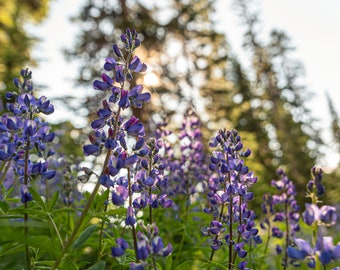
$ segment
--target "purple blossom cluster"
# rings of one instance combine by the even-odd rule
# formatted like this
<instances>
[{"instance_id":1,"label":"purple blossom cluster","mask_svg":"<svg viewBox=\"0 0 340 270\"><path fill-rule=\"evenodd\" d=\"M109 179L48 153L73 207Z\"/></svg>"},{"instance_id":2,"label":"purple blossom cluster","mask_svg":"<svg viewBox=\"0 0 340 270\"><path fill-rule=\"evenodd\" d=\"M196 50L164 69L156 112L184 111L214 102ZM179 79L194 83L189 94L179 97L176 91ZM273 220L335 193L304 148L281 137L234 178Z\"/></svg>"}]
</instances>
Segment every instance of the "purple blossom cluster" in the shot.
<instances>
[{"instance_id":1,"label":"purple blossom cluster","mask_svg":"<svg viewBox=\"0 0 340 270\"><path fill-rule=\"evenodd\" d=\"M124 114L122 112L130 107L141 108L144 102L148 102L151 97L150 93L144 92L141 83L129 90L127 82L131 81L134 73L144 72L147 66L133 53L141 43L135 30L127 29L125 34L120 35L124 46L122 51L117 44L112 45L115 57L106 57L104 67L105 71L112 74L102 73L102 80L94 80L93 89L109 93L109 98L102 100L102 105L97 112L98 118L93 121L91 125L93 129L89 137L90 143L83 147L85 156L98 156L106 152L106 158L102 172L99 176L100 185L110 191L112 204L118 207L127 207L127 212L125 224L132 229L136 259L136 263L131 263L131 269L143 269L147 259L151 256L154 262L154 255L167 256L172 252L171 245L164 247L163 242L158 234L158 230L153 221L152 210L159 207L168 208L172 206L172 201L168 199L165 191L167 187L167 178L163 176L164 167L161 162L158 139L152 138L146 139L145 135L144 126L134 115ZM137 223L137 213L148 208L149 220L149 226L154 226L152 234L143 232L143 227ZM116 241L117 246L112 248L112 255L116 257L122 256L128 247L127 241L119 237ZM85 168L83 178L88 178L93 174L92 170ZM142 231L135 232L138 226Z\"/></svg>"},{"instance_id":2,"label":"purple blossom cluster","mask_svg":"<svg viewBox=\"0 0 340 270\"><path fill-rule=\"evenodd\" d=\"M293 183L282 169L278 169L276 173L280 179L271 181L271 185L276 188L279 194L272 195L271 202L272 206L275 210L273 214L274 214L272 221L274 224L271 228L271 233L274 238L284 238L284 248L277 244L276 247L276 252L280 254L291 244L292 240L297 232L300 231L299 220L300 220L300 216L299 212L300 208L295 198L296 194L296 189ZM286 252L284 252L284 256L282 260L282 265L287 268L288 262L288 258ZM280 229L277 225L281 223L285 224L284 231Z\"/></svg>"},{"instance_id":3,"label":"purple blossom cluster","mask_svg":"<svg viewBox=\"0 0 340 270\"><path fill-rule=\"evenodd\" d=\"M15 92L6 92L7 106L8 113L3 114L0 121L0 145L1 179L7 189L13 186L19 186L14 181L14 175L18 176L20 183L20 197L23 204L33 199L28 187L34 179L40 178L43 183L47 180L53 179L56 173L54 170L49 170L49 159L55 152L48 148L47 144L53 142L55 135L51 130L47 123L43 122L39 115L41 113L47 115L54 112L54 107L46 97L35 98L33 94L32 72L27 69L20 71L21 79L15 77L14 83L17 88ZM31 154L35 154L37 158L32 159Z\"/></svg>"},{"instance_id":4,"label":"purple blossom cluster","mask_svg":"<svg viewBox=\"0 0 340 270\"><path fill-rule=\"evenodd\" d=\"M130 269L139 270L145 269L147 264L145 262L148 257L156 258L158 256L165 257L171 254L172 250L172 247L170 243L166 246L164 244L162 239L159 235L158 227L154 223L146 226L142 229L146 233L138 232L137 235L137 244L136 251L137 249L136 257L139 262L136 263L134 262L130 264ZM111 248L112 255L118 257L122 256L129 245L123 238L119 238L115 241L117 245Z\"/></svg>"},{"instance_id":5,"label":"purple blossom cluster","mask_svg":"<svg viewBox=\"0 0 340 270\"><path fill-rule=\"evenodd\" d=\"M179 194L184 195L187 199L194 194L205 189L207 176L209 171L206 161L206 157L202 140L202 134L200 125L200 121L196 113L190 107L184 115L179 135L180 145L180 158L168 157L167 163L168 165L170 184L168 192L171 196L179 196ZM173 153L173 151L167 149L167 152Z\"/></svg>"},{"instance_id":6,"label":"purple blossom cluster","mask_svg":"<svg viewBox=\"0 0 340 270\"><path fill-rule=\"evenodd\" d=\"M221 249L222 245L227 245L229 250L229 270L234 265L237 257L241 259L238 265L238 269L247 269L247 261L243 259L248 255L245 247L252 239L256 243L261 243L261 239L258 234L258 230L255 226L255 216L254 212L248 208L248 202L253 199L254 194L248 190L258 180L245 164L243 158L248 157L251 153L250 149L243 150L243 146L241 138L236 130L220 130L209 146L218 148L213 153L209 167L214 173L210 178L208 182L208 198L209 206L205 208L205 212L211 214L213 218L209 226L203 229L204 235L211 236L213 241L211 245L212 251L210 259L211 261L215 251Z\"/></svg>"},{"instance_id":7,"label":"purple blossom cluster","mask_svg":"<svg viewBox=\"0 0 340 270\"><path fill-rule=\"evenodd\" d=\"M311 241L300 238L295 238L292 245L287 248L288 256L294 260L299 261L306 260L308 268L317 268L321 264L325 268L329 264L340 259L340 242L335 245L334 246L332 237L323 235L322 231L322 227L327 227L335 225L337 220L336 209L335 207L327 205L318 206L321 202L321 196L325 193L325 189L322 183L322 169L314 166L311 170L312 179L307 183L307 196L313 202L305 204L305 210L302 215L304 223L308 226L310 226L313 233Z\"/></svg>"}]
</instances>

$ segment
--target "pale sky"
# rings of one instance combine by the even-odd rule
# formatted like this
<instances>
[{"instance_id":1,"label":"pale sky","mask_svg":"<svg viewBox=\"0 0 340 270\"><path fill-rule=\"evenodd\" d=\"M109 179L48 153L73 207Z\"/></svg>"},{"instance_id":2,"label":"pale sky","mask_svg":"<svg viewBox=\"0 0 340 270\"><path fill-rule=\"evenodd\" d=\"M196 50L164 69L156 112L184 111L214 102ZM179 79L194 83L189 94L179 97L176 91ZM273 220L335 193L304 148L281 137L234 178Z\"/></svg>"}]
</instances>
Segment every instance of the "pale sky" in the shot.
<instances>
[{"instance_id":1,"label":"pale sky","mask_svg":"<svg viewBox=\"0 0 340 270\"><path fill-rule=\"evenodd\" d=\"M315 94L315 98L306 105L313 111L314 116L320 119L318 124L323 133L326 142L330 141L329 133L330 119L324 91L329 92L339 114L340 112L340 25L340 0L255 0L257 7L260 12L260 18L263 28L263 38L268 37L270 30L275 29L284 30L291 39L291 44L297 49L293 56L305 66L305 85L307 89ZM71 15L75 15L85 0L56 0L51 2L51 9L49 18L40 26L29 27L29 30L44 41L35 47L34 56L42 60L38 68L32 68L34 82L49 87L41 92L53 101L53 97L71 93L77 95L85 92L74 89L73 84L77 74L77 63L67 63L61 52L62 48L69 47L74 43L77 30L76 26L71 24L68 19ZM231 9L231 1L223 0L217 0L219 13L216 19L221 22L221 29L225 30L231 47L246 65L249 60L241 47L244 30L241 26L240 20ZM51 115L48 120L66 120L73 119L81 127L84 123L80 117L76 117L64 110L60 104L55 104L56 113ZM337 164L339 155L333 153L319 164L324 167L333 167ZM92 91L92 85L85 89L87 94ZM331 149L325 149L328 153Z\"/></svg>"}]
</instances>

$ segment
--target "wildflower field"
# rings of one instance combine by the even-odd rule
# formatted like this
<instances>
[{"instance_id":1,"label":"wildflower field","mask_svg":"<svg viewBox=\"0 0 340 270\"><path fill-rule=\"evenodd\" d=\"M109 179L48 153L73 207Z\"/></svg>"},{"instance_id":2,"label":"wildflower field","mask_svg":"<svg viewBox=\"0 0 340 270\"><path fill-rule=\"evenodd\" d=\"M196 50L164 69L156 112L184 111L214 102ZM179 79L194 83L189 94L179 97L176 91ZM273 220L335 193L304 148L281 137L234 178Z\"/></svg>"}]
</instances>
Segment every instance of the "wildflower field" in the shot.
<instances>
[{"instance_id":1,"label":"wildflower field","mask_svg":"<svg viewBox=\"0 0 340 270\"><path fill-rule=\"evenodd\" d=\"M324 189L322 168L314 166L305 190L306 203L300 206L296 199L297 191L288 171L277 168L277 179L271 181L272 193L262 193L254 188L260 180L247 165L247 158L253 153L243 142L238 130L222 128L211 136L209 156L203 150L202 134L199 117L192 108L188 108L179 131L170 131L166 122L159 122L152 135L133 113L146 106L152 97L140 84L130 87L130 81L136 74L146 72L147 66L135 51L141 44L137 31L127 29L118 44L113 44L111 56L106 58L101 80L94 80L93 87L103 98L96 113L96 118L92 121L87 143L82 146L84 157L81 161L63 155L58 150L63 141L44 119L44 115L54 114L54 107L45 95L37 98L34 94L31 72L27 69L22 70L19 78L14 79L15 91L6 93L6 111L2 114L0 124L0 269L162 269L166 270L197 269L339 269L340 249L340 239L334 228L338 221L335 206L322 204L322 199L328 192ZM178 132L179 144L175 145L168 138L173 132ZM255 197L262 201L261 205L252 203Z\"/></svg>"}]
</instances>

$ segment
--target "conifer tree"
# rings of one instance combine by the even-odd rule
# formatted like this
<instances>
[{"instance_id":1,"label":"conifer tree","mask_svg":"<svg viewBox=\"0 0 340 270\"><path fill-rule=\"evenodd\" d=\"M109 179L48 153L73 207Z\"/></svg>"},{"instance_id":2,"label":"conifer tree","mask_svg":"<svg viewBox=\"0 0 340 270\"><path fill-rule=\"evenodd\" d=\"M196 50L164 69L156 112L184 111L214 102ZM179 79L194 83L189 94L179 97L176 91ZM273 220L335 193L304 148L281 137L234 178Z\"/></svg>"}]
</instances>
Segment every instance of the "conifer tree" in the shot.
<instances>
[{"instance_id":1,"label":"conifer tree","mask_svg":"<svg viewBox=\"0 0 340 270\"><path fill-rule=\"evenodd\" d=\"M331 98L328 93L326 93L327 103L328 101L328 106L331 118L331 125L332 141L331 146L334 146L334 150L338 153L338 167L340 167L340 119L339 115L334 106L334 104Z\"/></svg>"},{"instance_id":2,"label":"conifer tree","mask_svg":"<svg viewBox=\"0 0 340 270\"><path fill-rule=\"evenodd\" d=\"M5 0L0 0L0 81L0 89L7 89L12 86L12 81L26 64L33 64L35 63L30 54L32 47L36 40L36 38L28 35L23 26L28 22L35 23L41 22L47 16L49 5L49 0L38 1L32 0L13 0L9 1ZM1 97L3 98L5 91L1 91Z\"/></svg>"},{"instance_id":3,"label":"conifer tree","mask_svg":"<svg viewBox=\"0 0 340 270\"><path fill-rule=\"evenodd\" d=\"M290 173L290 177L296 181L298 189L303 189L307 180L305 177L308 173L310 169L315 163L318 152L318 148L322 142L318 131L313 128L313 124L314 120L311 115L309 110L305 107L307 92L298 82L301 72L301 65L289 58L289 53L292 49L289 38L284 32L274 30L271 34L269 42L266 44L259 39L258 26L259 22L258 15L250 11L251 2L246 0L236 0L235 3L240 12L240 15L247 29L244 38L244 46L252 53L252 80L253 106L255 118L260 120L260 128L267 134L267 138L263 138L263 144L259 140L259 145L263 145L267 142L273 155L271 162L274 166L286 166ZM301 194L300 199L301 200L305 194Z\"/></svg>"},{"instance_id":4,"label":"conifer tree","mask_svg":"<svg viewBox=\"0 0 340 270\"><path fill-rule=\"evenodd\" d=\"M72 59L82 59L82 64L78 78L78 83L89 83L95 77L101 76L97 71L101 63L98 59L108 56L114 37L119 36L122 30L127 27L134 28L141 34L143 41L142 46L139 50L148 65L149 71L153 76L159 76L154 85L150 85L150 90L153 94L153 100L148 108L143 108L143 115L137 115L144 121L148 120L151 112L159 112L162 107L164 116L168 116L176 112L180 114L185 112L188 104L202 108L207 106L210 111L227 105L230 100L221 100L219 105L215 102L201 102L200 95L209 96L217 84L221 91L225 91L226 84L225 79L225 68L227 61L229 49L224 35L214 30L214 24L211 20L214 13L214 1L208 0L200 0L188 1L182 0L160 1L137 1L131 2L123 0L112 1L102 0L96 1L88 0L82 9L81 14L73 20L80 25L82 30L73 49L65 53ZM132 83L138 82L138 77Z\"/></svg>"},{"instance_id":5,"label":"conifer tree","mask_svg":"<svg viewBox=\"0 0 340 270\"><path fill-rule=\"evenodd\" d=\"M326 203L330 203L339 202L339 195L340 189L338 183L338 179L340 179L340 118L338 113L334 106L334 104L329 94L326 91L326 97L328 104L329 111L331 119L331 129L330 127L331 135L331 139L330 143L326 146L327 151L324 157L328 157L328 152L334 152L338 154L337 159L338 162L335 168L331 168L331 172L325 175L325 180L327 193L327 198L325 198Z\"/></svg>"}]
</instances>

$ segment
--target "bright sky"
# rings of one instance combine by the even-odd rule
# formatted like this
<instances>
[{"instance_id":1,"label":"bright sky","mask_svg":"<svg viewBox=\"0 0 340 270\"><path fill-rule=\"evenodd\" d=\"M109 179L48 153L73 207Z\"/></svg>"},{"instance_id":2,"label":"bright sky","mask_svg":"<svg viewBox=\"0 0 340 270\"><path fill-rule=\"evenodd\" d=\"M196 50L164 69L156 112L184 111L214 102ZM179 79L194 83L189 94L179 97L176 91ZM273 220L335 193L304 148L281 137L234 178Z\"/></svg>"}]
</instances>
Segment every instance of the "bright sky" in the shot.
<instances>
[{"instance_id":1,"label":"bright sky","mask_svg":"<svg viewBox=\"0 0 340 270\"><path fill-rule=\"evenodd\" d=\"M255 0L260 13L260 17L263 27L264 39L271 29L284 30L291 39L291 45L295 46L296 50L294 57L302 62L305 67L305 85L308 90L316 95L308 105L314 115L320 119L319 125L323 132L326 142L330 141L329 129L330 125L330 118L324 91L329 93L339 114L340 112L340 32L340 0ZM58 97L64 94L82 95L84 92L75 89L73 80L77 77L77 63L67 63L62 54L62 48L68 48L74 43L77 31L76 26L71 24L68 18L78 13L79 7L86 1L78 0L54 0L52 4L49 18L40 26L29 27L29 30L44 40L37 46L34 52L35 57L42 60L38 68L33 68L33 79L36 84L44 84L47 88L41 92L53 100L53 97ZM221 23L221 29L226 31L229 42L236 53L246 65L249 60L241 47L244 30L241 26L239 18L233 13L230 4L233 1L217 0L220 13L217 18ZM81 127L84 123L80 117L76 117L63 109L61 104L55 103L56 113L50 116L49 120L67 120L72 119ZM327 159L321 162L321 166L333 167L337 164L339 155L334 153L327 155ZM86 90L87 94L92 91L91 85ZM331 149L325 149L328 153Z\"/></svg>"}]
</instances>

